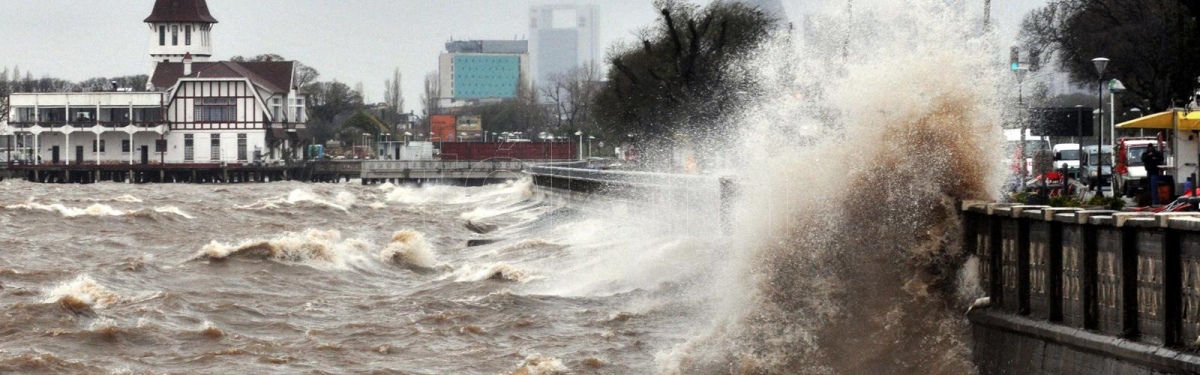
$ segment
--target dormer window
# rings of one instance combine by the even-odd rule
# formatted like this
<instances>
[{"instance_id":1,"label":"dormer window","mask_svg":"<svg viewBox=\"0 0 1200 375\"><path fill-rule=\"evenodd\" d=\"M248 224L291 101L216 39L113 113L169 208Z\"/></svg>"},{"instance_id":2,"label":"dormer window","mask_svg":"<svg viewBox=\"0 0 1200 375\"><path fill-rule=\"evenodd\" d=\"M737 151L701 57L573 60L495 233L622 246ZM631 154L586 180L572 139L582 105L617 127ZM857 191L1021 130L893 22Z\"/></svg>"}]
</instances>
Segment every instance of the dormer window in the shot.
<instances>
[{"instance_id":1,"label":"dormer window","mask_svg":"<svg viewBox=\"0 0 1200 375\"><path fill-rule=\"evenodd\" d=\"M179 29L178 25L172 25L172 45L177 47L178 43L178 35Z\"/></svg>"},{"instance_id":2,"label":"dormer window","mask_svg":"<svg viewBox=\"0 0 1200 375\"><path fill-rule=\"evenodd\" d=\"M184 28L185 41L185 45L191 46L192 26L190 25L185 25Z\"/></svg>"}]
</instances>

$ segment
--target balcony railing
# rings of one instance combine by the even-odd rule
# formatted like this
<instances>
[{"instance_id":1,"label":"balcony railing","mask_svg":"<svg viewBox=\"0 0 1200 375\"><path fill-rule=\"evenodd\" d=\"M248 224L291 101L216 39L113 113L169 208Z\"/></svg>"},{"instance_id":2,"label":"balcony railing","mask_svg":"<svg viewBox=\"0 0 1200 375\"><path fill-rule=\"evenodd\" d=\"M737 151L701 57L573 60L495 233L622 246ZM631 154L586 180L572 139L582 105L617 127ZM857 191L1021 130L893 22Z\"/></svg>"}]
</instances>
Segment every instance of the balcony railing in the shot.
<instances>
[{"instance_id":1,"label":"balcony railing","mask_svg":"<svg viewBox=\"0 0 1200 375\"><path fill-rule=\"evenodd\" d=\"M55 128L69 125L78 129L89 128L98 125L108 128L119 129L131 124L129 121L77 121L73 122L63 121L39 121L35 122L29 121L16 121L8 123L10 126L19 129L23 129L32 127L36 125L45 128ZM139 127L152 127L166 124L168 122L161 120L152 120L148 121L133 121L132 125Z\"/></svg>"}]
</instances>

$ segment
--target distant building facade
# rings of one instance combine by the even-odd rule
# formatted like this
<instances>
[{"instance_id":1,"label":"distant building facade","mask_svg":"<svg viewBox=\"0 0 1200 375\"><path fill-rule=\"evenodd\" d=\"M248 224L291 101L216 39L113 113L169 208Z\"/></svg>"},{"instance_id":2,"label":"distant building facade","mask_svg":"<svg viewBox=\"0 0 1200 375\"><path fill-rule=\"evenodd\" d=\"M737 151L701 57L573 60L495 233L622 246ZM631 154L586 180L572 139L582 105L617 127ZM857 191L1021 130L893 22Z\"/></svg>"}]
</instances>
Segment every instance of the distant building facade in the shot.
<instances>
[{"instance_id":1,"label":"distant building facade","mask_svg":"<svg viewBox=\"0 0 1200 375\"><path fill-rule=\"evenodd\" d=\"M306 138L306 95L296 87L294 62L207 62L212 53L209 32L216 21L211 15L204 0L156 0L152 14L145 20L151 27L150 53L154 67L145 91L132 91L139 88L115 88L110 92L58 93L16 93L11 95L8 122L0 131L17 135L25 161L43 164L119 164L126 163L163 164L201 164L269 162L297 156L300 143Z\"/></svg>"},{"instance_id":2,"label":"distant building facade","mask_svg":"<svg viewBox=\"0 0 1200 375\"><path fill-rule=\"evenodd\" d=\"M518 95L521 85L527 84L530 73L530 60L527 40L468 40L466 41L451 41L446 44L446 51L439 56L439 80L441 96L440 107L445 108L454 108L482 102L495 101L512 98Z\"/></svg>"},{"instance_id":3,"label":"distant building facade","mask_svg":"<svg viewBox=\"0 0 1200 375\"><path fill-rule=\"evenodd\" d=\"M544 85L553 75L567 72L576 67L591 63L600 58L598 51L598 30L597 26L598 12L594 5L586 4L533 5L530 10L530 22L529 43L533 77L537 85Z\"/></svg>"}]
</instances>

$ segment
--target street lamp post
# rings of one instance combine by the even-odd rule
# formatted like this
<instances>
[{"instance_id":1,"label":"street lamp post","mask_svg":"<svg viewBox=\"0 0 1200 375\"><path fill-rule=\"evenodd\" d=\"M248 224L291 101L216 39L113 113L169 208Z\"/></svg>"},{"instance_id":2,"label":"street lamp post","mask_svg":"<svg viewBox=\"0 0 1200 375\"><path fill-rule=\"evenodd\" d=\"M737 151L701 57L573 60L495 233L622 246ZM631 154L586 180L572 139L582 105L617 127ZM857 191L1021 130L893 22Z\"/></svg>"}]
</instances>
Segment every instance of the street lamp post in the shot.
<instances>
[{"instance_id":1,"label":"street lamp post","mask_svg":"<svg viewBox=\"0 0 1200 375\"><path fill-rule=\"evenodd\" d=\"M1103 90L1104 86L1103 82L1105 69L1110 59L1099 57L1092 60L1098 75L1098 105L1097 109L1098 113L1097 134L1097 153L1099 161L1097 164L1097 175L1096 192L1103 197L1103 187L1105 184L1103 177L1103 168L1105 163L1102 146L1103 144L1103 134L1102 130L1103 118Z\"/></svg>"},{"instance_id":2,"label":"street lamp post","mask_svg":"<svg viewBox=\"0 0 1200 375\"><path fill-rule=\"evenodd\" d=\"M578 131L574 134L579 137L579 158L580 160L584 160L583 151L583 133L582 131Z\"/></svg>"},{"instance_id":3,"label":"street lamp post","mask_svg":"<svg viewBox=\"0 0 1200 375\"><path fill-rule=\"evenodd\" d=\"M587 148L588 152L587 153L587 157L590 158L591 154L592 144L592 140L596 139L595 138L594 136L588 136L588 141Z\"/></svg>"},{"instance_id":4,"label":"street lamp post","mask_svg":"<svg viewBox=\"0 0 1200 375\"><path fill-rule=\"evenodd\" d=\"M1023 102L1023 79L1027 73L1026 69L1017 68L1013 70L1017 80L1018 86L1018 108L1017 119L1020 126L1019 144L1018 148L1020 157L1018 161L1020 171L1019 172L1020 191L1024 190L1026 181L1027 167L1024 162L1027 156L1026 143L1027 124L1023 120L1022 112L1024 111Z\"/></svg>"},{"instance_id":5,"label":"street lamp post","mask_svg":"<svg viewBox=\"0 0 1200 375\"><path fill-rule=\"evenodd\" d=\"M1114 78L1109 81L1110 103L1110 109L1109 113L1110 121L1110 147L1115 148L1115 141L1116 137L1115 128L1115 120L1116 116L1115 107L1115 94L1125 91L1125 87L1122 82Z\"/></svg>"}]
</instances>

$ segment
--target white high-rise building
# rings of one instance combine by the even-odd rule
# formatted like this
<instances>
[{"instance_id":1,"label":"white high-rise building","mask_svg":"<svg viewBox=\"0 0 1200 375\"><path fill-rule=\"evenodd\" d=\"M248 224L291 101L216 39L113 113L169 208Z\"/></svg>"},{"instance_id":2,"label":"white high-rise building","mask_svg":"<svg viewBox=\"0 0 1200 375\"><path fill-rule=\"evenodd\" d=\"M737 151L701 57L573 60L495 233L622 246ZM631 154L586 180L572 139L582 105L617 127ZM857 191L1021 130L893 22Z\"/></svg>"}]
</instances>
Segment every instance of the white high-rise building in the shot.
<instances>
[{"instance_id":1,"label":"white high-rise building","mask_svg":"<svg viewBox=\"0 0 1200 375\"><path fill-rule=\"evenodd\" d=\"M590 4L555 4L533 6L530 10L529 52L535 84L542 85L554 74L563 73L582 65L593 62L600 58L598 51L598 35L597 24L598 12L595 6Z\"/></svg>"}]
</instances>

